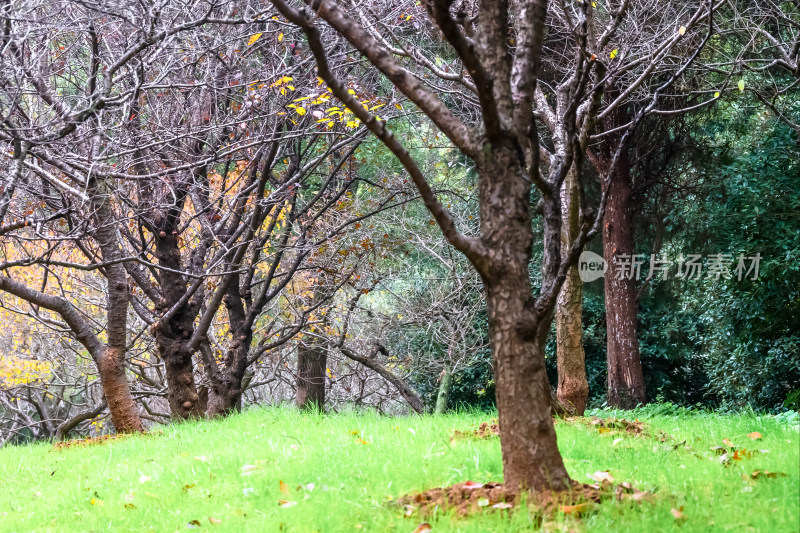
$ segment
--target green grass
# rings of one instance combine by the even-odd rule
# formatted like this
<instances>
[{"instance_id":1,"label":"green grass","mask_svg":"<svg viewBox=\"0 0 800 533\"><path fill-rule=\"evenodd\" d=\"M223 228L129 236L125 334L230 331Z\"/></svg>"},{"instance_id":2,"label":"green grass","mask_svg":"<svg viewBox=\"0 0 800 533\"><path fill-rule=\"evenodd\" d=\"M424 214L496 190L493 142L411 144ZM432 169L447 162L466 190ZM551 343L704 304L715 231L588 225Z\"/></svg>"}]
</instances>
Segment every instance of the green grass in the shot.
<instances>
[{"instance_id":1,"label":"green grass","mask_svg":"<svg viewBox=\"0 0 800 533\"><path fill-rule=\"evenodd\" d=\"M608 469L617 481L630 481L640 489L655 491L654 501L637 504L608 501L580 519L559 515L542 518L523 509L508 515L503 510L463 519L443 513L430 518L408 517L386 502L406 493L466 480L497 481L503 479L498 439L449 442L452 429L466 430L489 417L476 412L439 417L382 418L369 414L313 416L286 409L255 409L225 420L174 425L163 428L163 434L133 437L100 445L57 450L46 444L0 448L0 531L189 531L194 519L207 531L301 532L376 531L412 532L420 522L431 521L434 531L511 532L535 530L540 522L546 531L765 531L770 533L800 531L800 439L797 427L771 417L683 412L659 415L656 408L634 414L673 438L667 442L645 436L599 434L596 428L579 423L558 423L559 444L573 479L588 482L587 474ZM726 438L739 446L770 451L724 466L710 449ZM755 470L783 472L789 476L747 482L741 478ZM682 506L687 519L677 522L670 510ZM752 443L746 434L757 430L764 438ZM279 499L299 502L291 507L279 507ZM280 479L289 487L289 495L280 490ZM296 488L313 483L313 490ZM222 521L211 525L208 516Z\"/></svg>"}]
</instances>

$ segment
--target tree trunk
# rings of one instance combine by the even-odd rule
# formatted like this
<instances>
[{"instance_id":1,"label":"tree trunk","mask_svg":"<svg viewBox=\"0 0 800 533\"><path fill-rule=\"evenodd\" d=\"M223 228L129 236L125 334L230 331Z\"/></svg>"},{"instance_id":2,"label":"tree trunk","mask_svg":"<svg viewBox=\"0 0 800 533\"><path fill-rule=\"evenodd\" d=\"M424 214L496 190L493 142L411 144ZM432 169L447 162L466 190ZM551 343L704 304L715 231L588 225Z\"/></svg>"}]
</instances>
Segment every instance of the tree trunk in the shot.
<instances>
[{"instance_id":1,"label":"tree trunk","mask_svg":"<svg viewBox=\"0 0 800 533\"><path fill-rule=\"evenodd\" d=\"M115 430L119 433L141 432L144 428L135 403L132 397L125 370L124 361L124 353L112 348L107 348L104 353L98 366L100 380Z\"/></svg>"},{"instance_id":2,"label":"tree trunk","mask_svg":"<svg viewBox=\"0 0 800 533\"><path fill-rule=\"evenodd\" d=\"M208 390L207 411L209 417L225 416L240 411L242 407L242 396L244 392L244 378L247 367L247 360L252 339L252 334L249 328L236 318L237 314L229 314L230 324L233 340L225 356L224 365L205 363L206 372L210 382L210 386ZM210 357L210 350L207 355Z\"/></svg>"},{"instance_id":3,"label":"tree trunk","mask_svg":"<svg viewBox=\"0 0 800 533\"><path fill-rule=\"evenodd\" d=\"M319 412L324 412L325 398L325 383L327 363L327 350L322 339L315 337L307 337L300 341L298 351L298 362L296 386L296 404L298 408L305 410L315 410Z\"/></svg>"},{"instance_id":4,"label":"tree trunk","mask_svg":"<svg viewBox=\"0 0 800 533\"><path fill-rule=\"evenodd\" d=\"M231 376L223 376L222 379L216 381L209 390L207 404L207 413L210 418L226 416L240 411L242 407L242 379L237 379Z\"/></svg>"},{"instance_id":5,"label":"tree trunk","mask_svg":"<svg viewBox=\"0 0 800 533\"><path fill-rule=\"evenodd\" d=\"M450 393L452 387L453 377L452 372L446 366L442 373L440 381L434 413L437 415L443 415L447 410Z\"/></svg>"},{"instance_id":6,"label":"tree trunk","mask_svg":"<svg viewBox=\"0 0 800 533\"><path fill-rule=\"evenodd\" d=\"M556 313L558 386L557 397L560 403L569 413L581 416L584 413L589 391L585 368L585 354L582 342L582 281L579 276L577 265L573 265L569 270L558 297ZM564 257L569 246L577 238L580 228L580 190L573 165L567 175L562 188L561 207L562 220L561 243L562 258Z\"/></svg>"},{"instance_id":7,"label":"tree trunk","mask_svg":"<svg viewBox=\"0 0 800 533\"><path fill-rule=\"evenodd\" d=\"M634 276L621 275L615 264L615 258L624 255L630 257L634 252L631 212L631 181L629 161L625 156L619 160L609 192L603 226L603 244L604 258L608 267L605 277L605 296L607 336L608 394L607 402L611 407L630 408L645 402L645 391L637 335L637 324L638 304Z\"/></svg>"},{"instance_id":8,"label":"tree trunk","mask_svg":"<svg viewBox=\"0 0 800 533\"><path fill-rule=\"evenodd\" d=\"M165 371L167 378L167 396L172 418L176 420L202 418L204 414L202 410L194 380L192 354L186 351L181 340L170 339L167 335L160 334L156 336L159 354L165 365Z\"/></svg>"},{"instance_id":9,"label":"tree trunk","mask_svg":"<svg viewBox=\"0 0 800 533\"><path fill-rule=\"evenodd\" d=\"M512 489L551 490L566 490L569 486L569 478L558 450L555 430L551 412L551 392L544 365L545 344L551 321L543 321L536 325L534 332L522 332L519 327L530 290L526 269L524 279L513 280L508 278L489 285L487 291L490 337L492 341L493 354L505 485ZM527 284L525 293L520 287Z\"/></svg>"},{"instance_id":10,"label":"tree trunk","mask_svg":"<svg viewBox=\"0 0 800 533\"><path fill-rule=\"evenodd\" d=\"M552 393L545 369L545 344L553 316L553 307L547 310L537 309L529 273L533 239L530 206L530 186L517 147L512 141L498 142L484 149L485 160L480 182L481 237L493 254L491 267L483 275L487 304L489 331L494 369L504 475L504 484L512 490L567 490L571 484L559 452L551 410ZM560 211L550 202L545 205L544 219L552 234L560 223ZM543 271L543 282L549 281L553 265L548 264ZM561 257L546 249L546 261L559 261ZM559 245L551 238L545 245Z\"/></svg>"},{"instance_id":11,"label":"tree trunk","mask_svg":"<svg viewBox=\"0 0 800 533\"><path fill-rule=\"evenodd\" d=\"M125 370L125 357L127 346L127 316L129 305L129 294L127 274L123 265L119 261L122 257L122 252L117 236L116 219L111 207L109 193L94 185L97 196L94 202L96 225L94 236L100 248L103 261L111 263L104 267L107 282L106 293L107 304L106 309L107 322L106 326L107 342L97 364L101 382L115 430L122 433L143 431L143 425L136 405L132 397Z\"/></svg>"},{"instance_id":12,"label":"tree trunk","mask_svg":"<svg viewBox=\"0 0 800 533\"><path fill-rule=\"evenodd\" d=\"M197 314L195 303L186 303L166 321L162 319L153 326L157 350L165 365L167 384L168 401L173 419L183 419L202 418L204 414L202 410L194 378L192 352L184 347L194 331L194 321ZM180 302L186 291L186 280L180 273L183 269L176 230L177 222L168 221L165 225L166 230L160 232L156 237L156 248L159 264L166 268L159 270L160 284L164 300L162 312L171 309Z\"/></svg>"}]
</instances>

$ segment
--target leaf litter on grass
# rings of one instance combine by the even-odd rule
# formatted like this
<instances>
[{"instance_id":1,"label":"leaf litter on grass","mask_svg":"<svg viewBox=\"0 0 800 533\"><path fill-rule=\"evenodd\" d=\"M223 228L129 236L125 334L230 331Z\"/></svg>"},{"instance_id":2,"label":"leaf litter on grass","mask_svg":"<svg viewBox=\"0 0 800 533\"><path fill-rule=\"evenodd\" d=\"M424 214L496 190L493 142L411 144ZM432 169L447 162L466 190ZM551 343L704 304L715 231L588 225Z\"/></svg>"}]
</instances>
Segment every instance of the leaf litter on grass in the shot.
<instances>
[{"instance_id":1,"label":"leaf litter on grass","mask_svg":"<svg viewBox=\"0 0 800 533\"><path fill-rule=\"evenodd\" d=\"M392 503L401 507L405 516L421 515L426 516L433 514L435 510L454 511L457 516L464 517L475 513L487 511L495 512L516 509L524 499L528 507L539 510L546 514L553 514L559 512L570 515L579 516L591 511L603 501L614 499L618 501L629 500L636 503L649 499L651 493L637 490L631 484L626 482L614 485L612 476L606 472L602 472L592 479L603 478L599 482L592 485L573 481L570 490L558 492L546 491L527 493L522 498L519 492L508 489L501 483L492 482L484 483L469 481L459 483L446 487L433 488L426 491L405 495Z\"/></svg>"},{"instance_id":2,"label":"leaf litter on grass","mask_svg":"<svg viewBox=\"0 0 800 533\"><path fill-rule=\"evenodd\" d=\"M490 439L499 437L500 433L498 419L493 419L490 421L481 423L476 429L463 431L453 430L450 438L450 442L465 439Z\"/></svg>"}]
</instances>

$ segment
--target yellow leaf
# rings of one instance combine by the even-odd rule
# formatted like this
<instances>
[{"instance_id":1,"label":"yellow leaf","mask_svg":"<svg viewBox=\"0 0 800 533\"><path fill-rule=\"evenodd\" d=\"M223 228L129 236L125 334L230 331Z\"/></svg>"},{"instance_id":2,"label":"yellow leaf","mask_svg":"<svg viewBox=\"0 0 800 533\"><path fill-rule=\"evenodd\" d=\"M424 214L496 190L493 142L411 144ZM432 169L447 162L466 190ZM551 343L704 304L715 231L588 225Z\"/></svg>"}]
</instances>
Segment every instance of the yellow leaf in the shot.
<instances>
[{"instance_id":1,"label":"yellow leaf","mask_svg":"<svg viewBox=\"0 0 800 533\"><path fill-rule=\"evenodd\" d=\"M281 42L283 40L284 36L283 32L282 34L281 32L278 36L278 42Z\"/></svg>"},{"instance_id":2,"label":"yellow leaf","mask_svg":"<svg viewBox=\"0 0 800 533\"><path fill-rule=\"evenodd\" d=\"M259 33L252 35L248 41L248 46L250 46L260 39L263 34L264 33Z\"/></svg>"},{"instance_id":3,"label":"yellow leaf","mask_svg":"<svg viewBox=\"0 0 800 533\"><path fill-rule=\"evenodd\" d=\"M687 28L685 26L681 26L679 29L679 33L680 35L684 35L686 31Z\"/></svg>"},{"instance_id":4,"label":"yellow leaf","mask_svg":"<svg viewBox=\"0 0 800 533\"><path fill-rule=\"evenodd\" d=\"M297 106L295 110L300 116L304 115L306 113L306 109L305 108L301 106Z\"/></svg>"},{"instance_id":5,"label":"yellow leaf","mask_svg":"<svg viewBox=\"0 0 800 533\"><path fill-rule=\"evenodd\" d=\"M614 49L610 54L610 58L613 59L615 58L618 53L618 49Z\"/></svg>"}]
</instances>

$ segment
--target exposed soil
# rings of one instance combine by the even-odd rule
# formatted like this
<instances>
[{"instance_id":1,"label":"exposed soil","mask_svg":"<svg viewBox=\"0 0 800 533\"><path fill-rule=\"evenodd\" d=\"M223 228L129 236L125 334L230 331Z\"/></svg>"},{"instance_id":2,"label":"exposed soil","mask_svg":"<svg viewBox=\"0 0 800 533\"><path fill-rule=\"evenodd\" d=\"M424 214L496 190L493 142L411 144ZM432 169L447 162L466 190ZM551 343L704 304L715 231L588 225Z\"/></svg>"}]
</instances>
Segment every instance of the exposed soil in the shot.
<instances>
[{"instance_id":1,"label":"exposed soil","mask_svg":"<svg viewBox=\"0 0 800 533\"><path fill-rule=\"evenodd\" d=\"M489 511L500 512L513 510L524 500L529 507L541 510L545 515L560 512L577 516L590 512L600 502L614 498L618 500L642 501L650 497L650 493L636 490L628 483L622 483L615 486L607 482L592 485L574 482L571 490L560 492L545 492L527 493L522 499L519 494L506 489L502 483L479 483L469 481L442 488L434 488L423 492L406 495L397 500L396 504L402 506L407 517L418 513L422 516L431 515L435 509L446 510L454 510L458 516L465 516L478 512Z\"/></svg>"}]
</instances>

